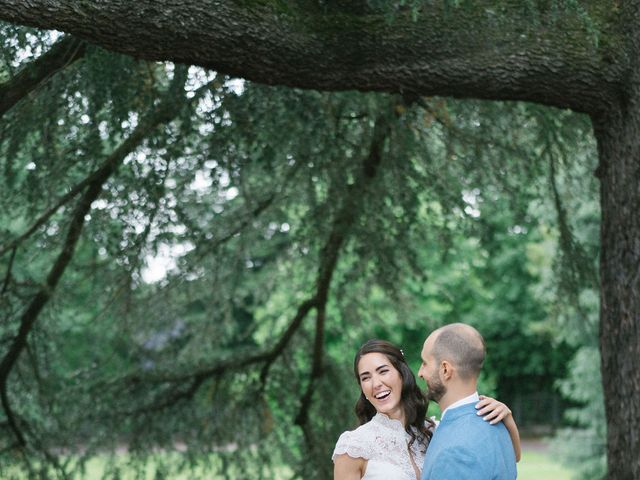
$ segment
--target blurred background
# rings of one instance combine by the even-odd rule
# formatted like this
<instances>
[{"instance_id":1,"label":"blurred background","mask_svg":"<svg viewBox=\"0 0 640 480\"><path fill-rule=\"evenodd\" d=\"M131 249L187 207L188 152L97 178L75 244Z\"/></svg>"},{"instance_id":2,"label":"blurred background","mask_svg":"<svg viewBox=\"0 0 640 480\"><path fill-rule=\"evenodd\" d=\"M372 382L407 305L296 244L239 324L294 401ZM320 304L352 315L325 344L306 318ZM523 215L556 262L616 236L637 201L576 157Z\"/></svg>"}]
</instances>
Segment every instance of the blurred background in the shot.
<instances>
[{"instance_id":1,"label":"blurred background","mask_svg":"<svg viewBox=\"0 0 640 480\"><path fill-rule=\"evenodd\" d=\"M0 475L4 478L331 478L333 447L340 433L357 425L353 409L359 393L352 366L354 352L370 337L396 342L417 373L422 343L430 331L448 322L464 322L476 326L485 337L488 353L480 390L509 404L522 433L524 449L519 478L595 479L604 477L605 430L597 344L599 215L595 144L587 116L532 105L357 93L325 93L257 85L192 66L137 61L58 34L0 23L0 93L19 92L17 101L3 104L0 121L0 332L2 412L0 416Z\"/></svg>"}]
</instances>

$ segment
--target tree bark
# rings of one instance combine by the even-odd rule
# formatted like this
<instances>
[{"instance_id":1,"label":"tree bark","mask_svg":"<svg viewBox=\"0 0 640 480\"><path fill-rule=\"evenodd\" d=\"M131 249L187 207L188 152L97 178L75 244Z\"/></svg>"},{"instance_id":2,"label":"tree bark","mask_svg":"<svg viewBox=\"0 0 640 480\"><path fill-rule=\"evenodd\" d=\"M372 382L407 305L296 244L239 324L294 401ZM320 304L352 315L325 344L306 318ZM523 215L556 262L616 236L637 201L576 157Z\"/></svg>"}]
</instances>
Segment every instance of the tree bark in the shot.
<instances>
[{"instance_id":1,"label":"tree bark","mask_svg":"<svg viewBox=\"0 0 640 480\"><path fill-rule=\"evenodd\" d=\"M600 262L600 345L602 377L607 425L607 453L608 479L629 480L640 478L640 372L637 365L640 358L640 65L637 60L640 49L640 1L626 3L625 19L629 33L625 50L631 59L626 83L617 103L611 105L606 114L592 116L595 136L598 142L599 166L596 172L601 182L601 210L602 214Z\"/></svg>"},{"instance_id":2,"label":"tree bark","mask_svg":"<svg viewBox=\"0 0 640 480\"><path fill-rule=\"evenodd\" d=\"M67 36L60 40L52 46L50 50L32 62L23 67L15 76L6 82L0 84L0 116L4 115L10 108L37 88L58 71L62 70L84 56L87 46L80 40Z\"/></svg>"},{"instance_id":3,"label":"tree bark","mask_svg":"<svg viewBox=\"0 0 640 480\"><path fill-rule=\"evenodd\" d=\"M62 30L112 50L149 60L169 60L211 68L223 73L265 83L328 90L373 90L506 100L526 100L587 112L598 108L619 81L622 33L617 30L618 10L605 1L591 1L587 6L592 25L575 11L538 11L537 22L532 19L531 8L518 1L493 1L465 2L464 7L454 7L451 1L425 3L416 20L408 9L392 12L375 8L366 0L314 2L186 0L126 0L98 1L31 0L27 2L0 0L0 19L50 29ZM599 31L602 39L598 44L591 29Z\"/></svg>"},{"instance_id":4,"label":"tree bark","mask_svg":"<svg viewBox=\"0 0 640 480\"><path fill-rule=\"evenodd\" d=\"M600 276L600 339L601 367L607 422L608 474L611 479L630 480L640 478L640 370L637 363L640 358L640 142L640 94L636 94L633 108L621 109L594 122L600 157L601 200L602 210Z\"/></svg>"}]
</instances>

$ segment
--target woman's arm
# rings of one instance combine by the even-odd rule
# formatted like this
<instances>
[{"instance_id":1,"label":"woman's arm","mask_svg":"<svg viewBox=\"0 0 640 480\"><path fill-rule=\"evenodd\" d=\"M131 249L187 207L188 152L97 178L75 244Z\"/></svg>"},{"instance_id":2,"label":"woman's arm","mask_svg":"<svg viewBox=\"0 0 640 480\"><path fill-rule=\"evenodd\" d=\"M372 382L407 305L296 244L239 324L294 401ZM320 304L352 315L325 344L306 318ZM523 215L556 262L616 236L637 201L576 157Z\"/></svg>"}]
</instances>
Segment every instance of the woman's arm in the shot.
<instances>
[{"instance_id":1,"label":"woman's arm","mask_svg":"<svg viewBox=\"0 0 640 480\"><path fill-rule=\"evenodd\" d=\"M512 441L515 454L516 462L519 462L521 458L521 448L519 432L513 416L511 414L506 418L502 420L509 433Z\"/></svg>"},{"instance_id":2,"label":"woman's arm","mask_svg":"<svg viewBox=\"0 0 640 480\"><path fill-rule=\"evenodd\" d=\"M335 457L334 464L334 480L360 480L365 473L367 461L362 458L355 458L351 457L345 453Z\"/></svg>"},{"instance_id":3,"label":"woman's arm","mask_svg":"<svg viewBox=\"0 0 640 480\"><path fill-rule=\"evenodd\" d=\"M521 457L521 446L519 432L511 411L506 405L492 398L480 395L480 401L476 405L478 415L483 416L484 420L489 421L490 424L496 424L502 421L509 432L515 453L517 463Z\"/></svg>"}]
</instances>

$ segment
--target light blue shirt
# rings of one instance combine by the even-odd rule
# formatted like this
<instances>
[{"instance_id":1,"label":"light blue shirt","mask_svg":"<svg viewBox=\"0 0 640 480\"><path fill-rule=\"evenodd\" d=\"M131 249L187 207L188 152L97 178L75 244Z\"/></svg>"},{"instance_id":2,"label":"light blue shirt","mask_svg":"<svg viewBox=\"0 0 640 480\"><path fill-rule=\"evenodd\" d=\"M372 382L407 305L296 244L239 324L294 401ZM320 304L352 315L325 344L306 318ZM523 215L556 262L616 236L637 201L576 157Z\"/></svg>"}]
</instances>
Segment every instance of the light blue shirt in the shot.
<instances>
[{"instance_id":1,"label":"light blue shirt","mask_svg":"<svg viewBox=\"0 0 640 480\"><path fill-rule=\"evenodd\" d=\"M515 456L512 441L506 428L502 422L496 425L490 424L477 415L474 402L447 409L433 436L427 450L421 480L514 480L517 476Z\"/></svg>"}]
</instances>

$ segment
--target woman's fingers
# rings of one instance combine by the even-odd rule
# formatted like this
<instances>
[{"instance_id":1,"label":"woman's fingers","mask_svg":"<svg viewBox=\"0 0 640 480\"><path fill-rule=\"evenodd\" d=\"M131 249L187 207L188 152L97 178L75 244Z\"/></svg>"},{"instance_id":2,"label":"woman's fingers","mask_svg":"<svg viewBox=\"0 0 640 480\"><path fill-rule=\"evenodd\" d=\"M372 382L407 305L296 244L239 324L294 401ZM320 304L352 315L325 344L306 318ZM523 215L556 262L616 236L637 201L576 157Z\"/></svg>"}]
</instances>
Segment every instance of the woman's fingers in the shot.
<instances>
[{"instance_id":1,"label":"woman's fingers","mask_svg":"<svg viewBox=\"0 0 640 480\"><path fill-rule=\"evenodd\" d=\"M483 417L483 419L491 424L495 424L501 421L512 413L505 404L488 398L476 404L477 412L478 415Z\"/></svg>"},{"instance_id":2,"label":"woman's fingers","mask_svg":"<svg viewBox=\"0 0 640 480\"><path fill-rule=\"evenodd\" d=\"M493 424L497 423L503 419L506 415L504 411L499 407L489 413L483 417L485 421L489 421L489 423Z\"/></svg>"},{"instance_id":3,"label":"woman's fingers","mask_svg":"<svg viewBox=\"0 0 640 480\"><path fill-rule=\"evenodd\" d=\"M495 400L489 397L481 397L480 401L476 403L475 408L480 412L479 415L485 414L489 411L495 409L498 404L500 403Z\"/></svg>"},{"instance_id":4,"label":"woman's fingers","mask_svg":"<svg viewBox=\"0 0 640 480\"><path fill-rule=\"evenodd\" d=\"M478 410L477 413L479 415L486 419L491 419L498 415L502 412L502 408L501 407L497 405L492 404Z\"/></svg>"},{"instance_id":5,"label":"woman's fingers","mask_svg":"<svg viewBox=\"0 0 640 480\"><path fill-rule=\"evenodd\" d=\"M480 401L476 403L475 407L477 408L475 409L480 409L485 407L496 401L496 400L489 397L481 396L480 397Z\"/></svg>"}]
</instances>

